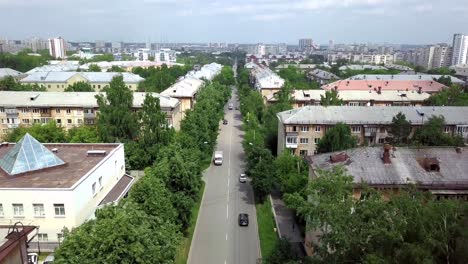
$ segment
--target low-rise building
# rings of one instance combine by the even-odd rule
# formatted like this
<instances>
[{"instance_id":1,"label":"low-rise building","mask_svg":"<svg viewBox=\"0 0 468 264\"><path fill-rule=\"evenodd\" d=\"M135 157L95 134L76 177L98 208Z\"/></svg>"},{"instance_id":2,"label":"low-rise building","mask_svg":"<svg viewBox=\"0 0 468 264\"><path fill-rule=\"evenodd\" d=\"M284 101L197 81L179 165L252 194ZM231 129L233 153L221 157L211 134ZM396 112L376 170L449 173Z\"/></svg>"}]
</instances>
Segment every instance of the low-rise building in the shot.
<instances>
[{"instance_id":1,"label":"low-rise building","mask_svg":"<svg viewBox=\"0 0 468 264\"><path fill-rule=\"evenodd\" d=\"M250 73L250 80L253 87L261 93L266 102L267 97L281 90L285 82L282 78L267 67L263 65L258 64L257 67L253 68Z\"/></svg>"},{"instance_id":2,"label":"low-rise building","mask_svg":"<svg viewBox=\"0 0 468 264\"><path fill-rule=\"evenodd\" d=\"M450 77L452 84L465 85L465 81L462 80L453 76L448 75L426 74L399 74L395 75L375 74L360 74L348 78L345 80L374 80L393 81L391 80L398 81L433 81L438 79L442 77Z\"/></svg>"},{"instance_id":3,"label":"low-rise building","mask_svg":"<svg viewBox=\"0 0 468 264\"><path fill-rule=\"evenodd\" d=\"M198 92L204 84L202 80L192 77L187 77L177 82L161 93L161 95L168 96L179 100L181 104L181 110L183 114L188 110L193 109L196 101L196 97Z\"/></svg>"},{"instance_id":4,"label":"low-rise building","mask_svg":"<svg viewBox=\"0 0 468 264\"><path fill-rule=\"evenodd\" d=\"M218 75L221 71L222 69L222 65L217 63L212 63L204 65L199 69L201 70L192 71L188 72L186 76L189 77L193 77L202 80L202 79L210 81L214 79L214 77Z\"/></svg>"},{"instance_id":5,"label":"low-rise building","mask_svg":"<svg viewBox=\"0 0 468 264\"><path fill-rule=\"evenodd\" d=\"M176 57L177 59L176 51L166 48L162 48L164 49L161 49L155 53L155 60L156 62L165 63L176 63Z\"/></svg>"},{"instance_id":6,"label":"low-rise building","mask_svg":"<svg viewBox=\"0 0 468 264\"><path fill-rule=\"evenodd\" d=\"M307 74L307 78L311 80L314 80L318 82L322 85L334 80L339 80L340 78L336 75L327 71L326 71L319 69L314 69L316 70L309 71Z\"/></svg>"},{"instance_id":7,"label":"low-rise building","mask_svg":"<svg viewBox=\"0 0 468 264\"><path fill-rule=\"evenodd\" d=\"M135 179L125 173L124 144L42 144L27 133L18 143L1 143L0 148L0 207L2 215L0 219L0 224L5 225L20 221L39 227L36 242L31 244L32 248L38 244L42 251L53 250L63 238L63 234L65 227L69 230L94 217L95 210L99 207L108 204L116 203L126 195Z\"/></svg>"},{"instance_id":8,"label":"low-rise building","mask_svg":"<svg viewBox=\"0 0 468 264\"><path fill-rule=\"evenodd\" d=\"M423 105L424 101L430 97L430 94L424 92L420 93L413 91L406 92L393 90L383 91L379 93L375 91L362 91L343 90L338 92L338 97L343 100L343 105L352 106L419 106ZM322 96L325 97L326 91L324 90L293 90L291 94L292 105L293 109L301 108L301 107L309 105L321 105L321 100ZM267 97L267 104L273 104L277 101L277 97L275 95L271 95Z\"/></svg>"},{"instance_id":9,"label":"low-rise building","mask_svg":"<svg viewBox=\"0 0 468 264\"><path fill-rule=\"evenodd\" d=\"M387 68L383 66L375 65L364 65L358 64L356 65L346 65L339 67L340 72L341 71L352 70L387 70Z\"/></svg>"},{"instance_id":10,"label":"low-rise building","mask_svg":"<svg viewBox=\"0 0 468 264\"><path fill-rule=\"evenodd\" d=\"M5 98L5 100L0 100L0 138L4 136L11 129L21 126L28 126L38 123L46 123L52 120L67 129L83 125L94 125L100 108L97 103L96 95L101 94L94 92L28 92L0 91L0 98ZM152 96L159 98L160 102L161 110L167 114L167 118L168 124L172 126L178 131L182 117L181 106L179 100L156 93L151 93ZM141 108L147 93L138 92L134 92L133 110L137 111Z\"/></svg>"},{"instance_id":11,"label":"low-rise building","mask_svg":"<svg viewBox=\"0 0 468 264\"><path fill-rule=\"evenodd\" d=\"M63 92L67 87L72 85L77 82L86 82L90 84L95 91L100 91L111 82L112 78L122 74L124 83L133 91L137 90L138 84L145 79L133 73L101 72L33 72L26 77L20 80L20 83L27 84L36 84L45 88L49 91Z\"/></svg>"},{"instance_id":12,"label":"low-rise building","mask_svg":"<svg viewBox=\"0 0 468 264\"><path fill-rule=\"evenodd\" d=\"M342 91L346 90L355 91L374 91L378 92L387 91L398 91L405 92L416 91L420 93L424 92L429 93L434 93L438 92L444 88L446 88L446 86L433 80L424 80L420 79L414 80L398 80L392 79L388 80L364 79L347 79L345 80L339 80L322 86L322 89L327 90L333 90ZM394 75L394 78L397 78L396 75Z\"/></svg>"},{"instance_id":13,"label":"low-rise building","mask_svg":"<svg viewBox=\"0 0 468 264\"><path fill-rule=\"evenodd\" d=\"M23 74L22 72L17 71L10 68L0 68L0 80L4 79L6 77L10 76L16 79L20 79Z\"/></svg>"},{"instance_id":14,"label":"low-rise building","mask_svg":"<svg viewBox=\"0 0 468 264\"><path fill-rule=\"evenodd\" d=\"M338 123L343 123L349 125L353 135L357 138L359 143L376 144L382 144L388 142L391 137L389 130L393 117L399 113L403 113L414 129L423 125L425 121L434 116L444 116L446 125L443 132L453 135L461 135L465 140L468 139L468 107L438 107L376 106L306 106L304 107L282 112L277 114L278 120L278 153L280 153L285 149L289 149L297 155L311 155L316 153L316 146L318 142L325 134L328 129L334 126Z\"/></svg>"}]
</instances>

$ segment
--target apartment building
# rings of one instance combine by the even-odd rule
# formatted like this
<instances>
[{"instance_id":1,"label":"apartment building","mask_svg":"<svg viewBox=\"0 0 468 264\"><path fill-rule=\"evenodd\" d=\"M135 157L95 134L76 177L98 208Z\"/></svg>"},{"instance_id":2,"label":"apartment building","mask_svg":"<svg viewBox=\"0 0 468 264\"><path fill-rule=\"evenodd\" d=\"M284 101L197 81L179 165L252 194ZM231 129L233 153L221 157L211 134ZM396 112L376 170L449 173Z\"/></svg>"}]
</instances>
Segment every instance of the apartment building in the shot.
<instances>
[{"instance_id":1,"label":"apartment building","mask_svg":"<svg viewBox=\"0 0 468 264\"><path fill-rule=\"evenodd\" d=\"M51 251L57 246L63 238L64 228L70 230L93 218L96 209L107 204L116 203L125 196L134 182L134 178L125 174L124 144L42 144L27 133L18 143L1 143L0 148L0 225L10 225L18 221L39 227L38 233L35 239L38 243L31 243L29 250L37 250L38 244L42 252Z\"/></svg>"},{"instance_id":2,"label":"apartment building","mask_svg":"<svg viewBox=\"0 0 468 264\"><path fill-rule=\"evenodd\" d=\"M458 34L454 34L453 41L453 52L452 56L451 65L454 65L463 64L467 63L468 57L468 35Z\"/></svg>"},{"instance_id":3,"label":"apartment building","mask_svg":"<svg viewBox=\"0 0 468 264\"><path fill-rule=\"evenodd\" d=\"M260 92L265 99L269 96L274 94L281 90L285 82L282 78L267 67L266 66L257 64L256 67L252 68L250 75L250 81L254 88Z\"/></svg>"},{"instance_id":4,"label":"apartment building","mask_svg":"<svg viewBox=\"0 0 468 264\"><path fill-rule=\"evenodd\" d=\"M341 91L345 90L356 91L374 91L378 92L387 91L400 91L405 92L416 91L420 93L424 92L429 93L435 93L441 90L446 87L446 86L433 80L424 80L421 74L421 79L411 80L412 79L405 80L391 79L392 75L383 79L372 78L368 79L366 74L366 78L359 79L358 77L351 79L339 80L322 86L321 88L325 90L334 90ZM398 78L396 74L392 78Z\"/></svg>"},{"instance_id":5,"label":"apartment building","mask_svg":"<svg viewBox=\"0 0 468 264\"><path fill-rule=\"evenodd\" d=\"M313 80L319 82L320 86L321 85L325 84L331 81L338 80L341 78L330 72L319 69L315 69L311 71L310 70L307 74L307 78L310 80Z\"/></svg>"},{"instance_id":6,"label":"apartment building","mask_svg":"<svg viewBox=\"0 0 468 264\"><path fill-rule=\"evenodd\" d=\"M171 49L164 48L155 53L155 61L161 63L176 63L176 59L177 57L176 52L171 50Z\"/></svg>"},{"instance_id":7,"label":"apartment building","mask_svg":"<svg viewBox=\"0 0 468 264\"><path fill-rule=\"evenodd\" d=\"M192 77L186 77L171 86L167 89L162 92L161 91L161 95L171 97L179 100L181 105L181 112L184 113L188 110L193 109L196 102L196 97L200 89L203 87L204 83L202 80Z\"/></svg>"},{"instance_id":8,"label":"apartment building","mask_svg":"<svg viewBox=\"0 0 468 264\"><path fill-rule=\"evenodd\" d=\"M124 83L128 86L129 89L136 91L139 83L145 79L133 73L101 72L57 72L51 71L49 72L33 72L26 77L20 80L20 83L27 84L36 84L45 88L49 91L58 92L63 92L67 87L72 85L77 82L88 82L96 92L102 91L102 89L110 83L113 77L120 75L122 75Z\"/></svg>"},{"instance_id":9,"label":"apartment building","mask_svg":"<svg viewBox=\"0 0 468 264\"><path fill-rule=\"evenodd\" d=\"M378 92L373 90L369 91L363 91L343 90L338 92L338 97L343 101L343 105L348 106L419 106L423 105L424 101L430 97L430 94L424 92L420 93L413 91L408 92L404 91L391 90ZM310 105L321 105L321 96L325 97L326 91L324 90L293 90L291 94L292 106L295 109ZM271 95L267 97L267 103L272 104L276 103L277 99L275 95Z\"/></svg>"},{"instance_id":10,"label":"apartment building","mask_svg":"<svg viewBox=\"0 0 468 264\"><path fill-rule=\"evenodd\" d=\"M377 80L386 81L411 81L415 82L420 81L433 81L438 79L441 77L450 77L452 84L465 85L465 81L453 76L447 75L428 74L424 74L420 73L421 74L399 74L395 75L375 74L361 74L350 77L344 80L374 80L379 81Z\"/></svg>"},{"instance_id":11,"label":"apartment building","mask_svg":"<svg viewBox=\"0 0 468 264\"><path fill-rule=\"evenodd\" d=\"M345 60L350 63L369 64L377 65L384 64L393 64L396 60L395 55L391 54L381 54L363 53L359 54L351 53L329 53L327 56L328 63L332 64L340 60Z\"/></svg>"},{"instance_id":12,"label":"apartment building","mask_svg":"<svg viewBox=\"0 0 468 264\"><path fill-rule=\"evenodd\" d=\"M327 130L338 123L344 123L350 126L353 135L357 138L359 143L376 144L382 144L388 141L391 137L389 130L393 117L402 112L415 128L419 127L432 116L443 116L446 122L445 133L462 136L464 139L468 139L468 107L436 107L378 106L306 106L304 107L283 112L277 114L278 120L278 153L280 153L285 149L290 149L294 154L304 156L316 153L316 145L320 139L324 136Z\"/></svg>"},{"instance_id":13,"label":"apartment building","mask_svg":"<svg viewBox=\"0 0 468 264\"><path fill-rule=\"evenodd\" d=\"M57 59L62 59L66 58L67 44L65 40L63 38L59 37L58 38L54 38L48 39L48 42L49 54L53 57Z\"/></svg>"},{"instance_id":14,"label":"apartment building","mask_svg":"<svg viewBox=\"0 0 468 264\"><path fill-rule=\"evenodd\" d=\"M99 107L95 96L101 93L91 92L24 92L0 91L0 125L0 138L4 136L9 130L22 126L27 126L38 123L46 123L53 120L58 124L68 129L78 126L95 124ZM162 111L166 112L168 123L178 131L182 118L181 105L179 100L156 93L150 93L155 97L159 98ZM133 111L137 111L141 108L147 93L133 92L134 101L133 106Z\"/></svg>"}]
</instances>

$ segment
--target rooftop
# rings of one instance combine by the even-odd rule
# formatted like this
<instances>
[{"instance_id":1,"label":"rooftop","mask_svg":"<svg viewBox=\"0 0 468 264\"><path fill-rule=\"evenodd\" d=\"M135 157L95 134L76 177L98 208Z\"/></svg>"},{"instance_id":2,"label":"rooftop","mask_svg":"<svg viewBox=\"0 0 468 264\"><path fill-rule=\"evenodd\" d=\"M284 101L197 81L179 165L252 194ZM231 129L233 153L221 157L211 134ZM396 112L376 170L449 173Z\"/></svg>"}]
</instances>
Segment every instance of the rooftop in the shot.
<instances>
[{"instance_id":1,"label":"rooftop","mask_svg":"<svg viewBox=\"0 0 468 264\"><path fill-rule=\"evenodd\" d=\"M334 74L327 71L325 71L320 69L316 69L310 72L307 74L318 78L327 80L334 79L340 79L338 76Z\"/></svg>"},{"instance_id":2,"label":"rooftop","mask_svg":"<svg viewBox=\"0 0 468 264\"><path fill-rule=\"evenodd\" d=\"M361 102L363 101L368 102L372 101L404 102L421 102L429 98L431 96L427 93L419 93L415 91L406 92L394 91L395 90L382 91L380 94L375 91L356 91L344 90L342 91L338 91L338 97L346 102L354 101ZM321 101L321 95L325 96L326 90L293 90L292 98L296 101ZM269 102L270 101L276 101L273 95L272 95L267 98Z\"/></svg>"},{"instance_id":3,"label":"rooftop","mask_svg":"<svg viewBox=\"0 0 468 264\"><path fill-rule=\"evenodd\" d=\"M162 92L161 91L161 95L173 97L177 98L182 97L193 97L203 85L204 82L202 80L192 77L187 77L177 82Z\"/></svg>"},{"instance_id":4,"label":"rooftop","mask_svg":"<svg viewBox=\"0 0 468 264\"><path fill-rule=\"evenodd\" d=\"M84 72L62 71L47 71L45 72L34 72L30 74L26 77L21 80L21 82L26 83L36 83L59 82L65 82L73 76L78 75L85 79L89 82L94 83L109 83L112 79L114 77L118 75L122 75L125 83L139 83L145 79L138 75L131 73L123 72L125 73L111 72Z\"/></svg>"},{"instance_id":5,"label":"rooftop","mask_svg":"<svg viewBox=\"0 0 468 264\"><path fill-rule=\"evenodd\" d=\"M458 152L454 148L448 147L414 148L410 148L400 147L390 151L390 163L386 164L383 162L382 157L384 150L380 147L363 147L344 151L349 158L340 162L330 163L330 157L343 152L326 153L312 156L310 157L311 165L314 169L329 169L334 166L339 165L343 165L349 175L353 176L355 183L365 182L370 185L403 185L411 183L426 186L433 188L447 188L468 187L468 152L465 148ZM424 161L431 161L438 165L438 170L431 170L424 166Z\"/></svg>"},{"instance_id":6,"label":"rooftop","mask_svg":"<svg viewBox=\"0 0 468 264\"><path fill-rule=\"evenodd\" d=\"M322 89L329 90L333 89L342 90L367 90L365 91L374 90L376 91L380 89L383 91L386 90L411 91L419 91L420 88L422 92L437 92L443 89L446 86L433 80L367 80L341 80L328 84L322 86Z\"/></svg>"},{"instance_id":7,"label":"rooftop","mask_svg":"<svg viewBox=\"0 0 468 264\"><path fill-rule=\"evenodd\" d=\"M367 69L376 70L386 70L387 68L383 66L373 65L362 65L356 64L358 65L346 65L339 67L339 70L343 71L346 70L363 70Z\"/></svg>"},{"instance_id":8,"label":"rooftop","mask_svg":"<svg viewBox=\"0 0 468 264\"><path fill-rule=\"evenodd\" d=\"M129 190L135 181L135 178L126 174L124 174L119 180L116 184L109 192L100 203L99 206L105 205L111 203L115 203L119 201Z\"/></svg>"},{"instance_id":9,"label":"rooftop","mask_svg":"<svg viewBox=\"0 0 468 264\"><path fill-rule=\"evenodd\" d=\"M440 115L444 116L446 124L451 125L468 125L468 107L434 107L422 106L418 107L404 106L314 106L307 106L283 112L276 114L283 124L335 124L339 122L350 124L391 124L393 117L400 112L405 114L407 120L414 125L420 125L431 117Z\"/></svg>"},{"instance_id":10,"label":"rooftop","mask_svg":"<svg viewBox=\"0 0 468 264\"><path fill-rule=\"evenodd\" d=\"M114 144L41 144L50 151L56 147L58 153L54 153L58 158L65 162L65 165L43 169L15 176L11 176L4 171L0 169L0 189L19 188L71 188L79 181L91 171L101 162L106 159L118 149L123 147L123 144ZM3 144L0 147L0 159L4 158L11 150L15 148L16 144L10 143L7 145ZM88 156L87 153L90 150L106 150L106 156Z\"/></svg>"},{"instance_id":11,"label":"rooftop","mask_svg":"<svg viewBox=\"0 0 468 264\"><path fill-rule=\"evenodd\" d=\"M28 91L24 92L20 91L0 91L0 107L8 108L23 107L73 107L96 108L98 107L97 101L95 96L99 94L104 94L106 93L90 92L32 92ZM176 99L156 93L151 93L151 95L160 99L161 108L175 108L180 102ZM134 92L133 95L134 99L134 103L133 107L140 108L143 103L147 93L141 92Z\"/></svg>"},{"instance_id":12,"label":"rooftop","mask_svg":"<svg viewBox=\"0 0 468 264\"><path fill-rule=\"evenodd\" d=\"M20 75L24 73L19 72L10 68L0 68L0 79L2 79L8 76L10 76L15 77Z\"/></svg>"},{"instance_id":13,"label":"rooftop","mask_svg":"<svg viewBox=\"0 0 468 264\"><path fill-rule=\"evenodd\" d=\"M267 67L262 65L258 65L258 67L253 68L251 72L251 73L254 77L256 81L255 85L258 90L265 89L278 89L282 87L283 86L285 81L278 75L272 71Z\"/></svg>"},{"instance_id":14,"label":"rooftop","mask_svg":"<svg viewBox=\"0 0 468 264\"><path fill-rule=\"evenodd\" d=\"M443 76L450 77L452 83L459 84L464 84L466 83L462 80L458 78L448 75L442 75L420 74L403 74L393 75L373 74L359 74L361 75L356 75L351 77L345 80L382 80L386 81L390 80L401 81L416 81L420 80L427 81L432 81L439 78Z\"/></svg>"}]
</instances>

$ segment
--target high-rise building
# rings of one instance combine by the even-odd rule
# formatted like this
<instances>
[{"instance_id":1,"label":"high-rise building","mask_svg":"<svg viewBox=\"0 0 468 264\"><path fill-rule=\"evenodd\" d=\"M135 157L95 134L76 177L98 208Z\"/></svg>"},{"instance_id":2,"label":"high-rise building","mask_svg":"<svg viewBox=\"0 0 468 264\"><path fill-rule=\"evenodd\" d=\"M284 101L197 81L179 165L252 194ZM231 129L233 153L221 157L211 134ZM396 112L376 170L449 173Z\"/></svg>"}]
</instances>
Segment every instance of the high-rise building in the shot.
<instances>
[{"instance_id":1,"label":"high-rise building","mask_svg":"<svg viewBox=\"0 0 468 264\"><path fill-rule=\"evenodd\" d=\"M169 63L175 63L176 61L176 52L171 50L171 49L166 48L162 48L157 52L155 54L155 60L156 62Z\"/></svg>"},{"instance_id":2,"label":"high-rise building","mask_svg":"<svg viewBox=\"0 0 468 264\"><path fill-rule=\"evenodd\" d=\"M334 41L333 40L329 40L328 50L332 50L330 51L334 50Z\"/></svg>"},{"instance_id":3,"label":"high-rise building","mask_svg":"<svg viewBox=\"0 0 468 264\"><path fill-rule=\"evenodd\" d=\"M446 44L439 44L434 46L434 52L432 64L432 68L434 68L447 67L451 65L452 53L452 47Z\"/></svg>"},{"instance_id":4,"label":"high-rise building","mask_svg":"<svg viewBox=\"0 0 468 264\"><path fill-rule=\"evenodd\" d=\"M453 43L453 51L451 64L454 65L467 63L468 49L468 35L458 34L454 34Z\"/></svg>"},{"instance_id":5,"label":"high-rise building","mask_svg":"<svg viewBox=\"0 0 468 264\"><path fill-rule=\"evenodd\" d=\"M313 39L307 38L309 39L299 39L299 48L301 51L305 51L310 50L312 49L314 45L313 44Z\"/></svg>"},{"instance_id":6,"label":"high-rise building","mask_svg":"<svg viewBox=\"0 0 468 264\"><path fill-rule=\"evenodd\" d=\"M48 39L48 46L50 55L55 58L65 58L66 56L66 43L64 39L60 37L56 38Z\"/></svg>"}]
</instances>

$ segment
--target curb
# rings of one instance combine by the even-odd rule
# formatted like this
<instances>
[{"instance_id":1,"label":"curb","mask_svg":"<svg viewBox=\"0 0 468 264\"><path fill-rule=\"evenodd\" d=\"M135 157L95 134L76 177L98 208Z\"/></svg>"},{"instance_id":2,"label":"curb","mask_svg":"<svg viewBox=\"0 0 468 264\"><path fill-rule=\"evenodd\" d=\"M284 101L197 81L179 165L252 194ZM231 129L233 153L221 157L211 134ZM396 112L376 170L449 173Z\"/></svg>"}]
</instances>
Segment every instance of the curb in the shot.
<instances>
[{"instance_id":1,"label":"curb","mask_svg":"<svg viewBox=\"0 0 468 264\"><path fill-rule=\"evenodd\" d=\"M273 201L271 195L269 195L269 200L271 204L273 214L275 221L277 232L280 239L282 238L280 229L278 223L277 216L275 210Z\"/></svg>"},{"instance_id":2,"label":"curb","mask_svg":"<svg viewBox=\"0 0 468 264\"><path fill-rule=\"evenodd\" d=\"M191 263L192 254L193 250L193 240L197 233L198 229L199 218L201 213L201 210L198 211L197 219L194 231L192 238L192 239L190 242L190 247L188 256L187 263ZM205 182L203 190L203 192L200 204L200 209L201 209L204 199L204 197L206 189L206 182ZM205 168L204 172L206 170ZM203 178L202 180L204 181Z\"/></svg>"}]
</instances>

